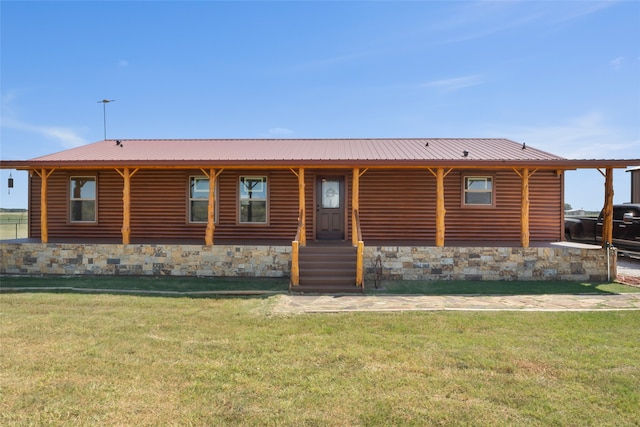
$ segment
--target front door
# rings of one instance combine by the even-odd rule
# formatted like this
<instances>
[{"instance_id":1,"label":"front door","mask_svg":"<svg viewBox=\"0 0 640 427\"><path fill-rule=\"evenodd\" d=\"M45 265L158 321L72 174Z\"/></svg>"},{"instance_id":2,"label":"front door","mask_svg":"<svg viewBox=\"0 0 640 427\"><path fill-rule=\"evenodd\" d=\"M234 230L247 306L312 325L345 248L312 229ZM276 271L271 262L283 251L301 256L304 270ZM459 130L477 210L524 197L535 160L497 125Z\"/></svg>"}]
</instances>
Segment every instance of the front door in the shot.
<instances>
[{"instance_id":1,"label":"front door","mask_svg":"<svg viewBox=\"0 0 640 427\"><path fill-rule=\"evenodd\" d=\"M316 198L317 207L316 226L316 239L321 240L344 240L344 214L345 210L344 201L344 177L340 177L318 176L316 183L316 189L317 193Z\"/></svg>"}]
</instances>

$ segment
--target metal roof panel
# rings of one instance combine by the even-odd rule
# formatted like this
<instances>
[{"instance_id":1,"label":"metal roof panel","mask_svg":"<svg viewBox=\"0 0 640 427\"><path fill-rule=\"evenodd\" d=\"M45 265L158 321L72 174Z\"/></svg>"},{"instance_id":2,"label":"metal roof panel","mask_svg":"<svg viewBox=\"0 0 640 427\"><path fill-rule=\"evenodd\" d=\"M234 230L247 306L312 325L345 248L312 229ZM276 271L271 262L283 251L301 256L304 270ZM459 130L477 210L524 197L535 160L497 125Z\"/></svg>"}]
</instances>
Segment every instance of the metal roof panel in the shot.
<instances>
[{"instance_id":1,"label":"metal roof panel","mask_svg":"<svg viewBox=\"0 0 640 427\"><path fill-rule=\"evenodd\" d=\"M35 161L98 161L133 162L164 161L168 162L197 161L207 162L216 161L262 161L266 163L284 161L310 161L319 162L344 161L428 161L459 160L466 157L462 153L467 151L469 160L492 160L519 161L560 160L564 158L530 147L523 148L523 144L506 139L471 139L413 138L409 139L182 139L122 139L119 146L115 140L106 140L31 159Z\"/></svg>"}]
</instances>

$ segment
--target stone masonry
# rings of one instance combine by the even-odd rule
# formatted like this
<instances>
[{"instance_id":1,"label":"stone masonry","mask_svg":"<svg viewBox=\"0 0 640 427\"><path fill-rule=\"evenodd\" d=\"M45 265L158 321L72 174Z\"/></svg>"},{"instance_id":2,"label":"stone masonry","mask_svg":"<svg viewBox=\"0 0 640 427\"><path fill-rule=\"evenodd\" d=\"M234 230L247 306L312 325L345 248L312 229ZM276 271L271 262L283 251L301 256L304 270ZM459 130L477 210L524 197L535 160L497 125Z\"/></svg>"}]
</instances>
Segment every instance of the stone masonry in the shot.
<instances>
[{"instance_id":1,"label":"stone masonry","mask_svg":"<svg viewBox=\"0 0 640 427\"><path fill-rule=\"evenodd\" d=\"M11 275L82 275L179 276L289 277L291 273L291 246L216 245L212 246L169 244L142 245L100 244L54 244L1 242L0 247L0 274ZM375 260L380 256L383 280L541 280L607 281L607 259L605 250L568 247L472 247L372 246L364 249L365 282L371 283L376 275ZM616 270L616 249L610 252L610 279L614 279Z\"/></svg>"},{"instance_id":2,"label":"stone masonry","mask_svg":"<svg viewBox=\"0 0 640 427\"><path fill-rule=\"evenodd\" d=\"M376 274L375 261L379 255L381 259L383 280L520 280L524 281L547 280L588 281L607 281L607 267L612 274L609 278L614 280L616 269L616 251L612 248L608 267L606 250L598 248L552 247L409 247L387 246L389 247L365 247L366 279L373 280Z\"/></svg>"},{"instance_id":3,"label":"stone masonry","mask_svg":"<svg viewBox=\"0 0 640 427\"><path fill-rule=\"evenodd\" d=\"M0 274L49 275L81 275L210 276L262 277L284 277L290 274L291 246L214 246L165 244L150 245L86 244L40 244L36 243L22 244L1 243L0 248L1 259Z\"/></svg>"}]
</instances>

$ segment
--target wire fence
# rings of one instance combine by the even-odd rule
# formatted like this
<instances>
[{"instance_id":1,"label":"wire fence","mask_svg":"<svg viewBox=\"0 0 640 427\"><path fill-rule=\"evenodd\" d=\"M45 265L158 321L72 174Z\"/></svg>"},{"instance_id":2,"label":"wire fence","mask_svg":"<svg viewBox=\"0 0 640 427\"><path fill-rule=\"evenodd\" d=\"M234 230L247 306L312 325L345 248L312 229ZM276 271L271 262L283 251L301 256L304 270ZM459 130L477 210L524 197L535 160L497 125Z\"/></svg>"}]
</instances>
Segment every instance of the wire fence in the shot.
<instances>
[{"instance_id":1,"label":"wire fence","mask_svg":"<svg viewBox=\"0 0 640 427\"><path fill-rule=\"evenodd\" d=\"M7 240L24 238L28 238L28 221L26 218L14 219L0 218L0 240Z\"/></svg>"}]
</instances>

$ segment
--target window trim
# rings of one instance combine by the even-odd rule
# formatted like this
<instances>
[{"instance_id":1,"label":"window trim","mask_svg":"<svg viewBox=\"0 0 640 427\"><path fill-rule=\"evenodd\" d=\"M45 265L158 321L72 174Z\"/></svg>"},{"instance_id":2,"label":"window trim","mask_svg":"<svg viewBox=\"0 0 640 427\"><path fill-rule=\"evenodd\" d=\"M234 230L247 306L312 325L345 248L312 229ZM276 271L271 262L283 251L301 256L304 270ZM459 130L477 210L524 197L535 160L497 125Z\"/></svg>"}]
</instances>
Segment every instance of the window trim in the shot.
<instances>
[{"instance_id":1,"label":"window trim","mask_svg":"<svg viewBox=\"0 0 640 427\"><path fill-rule=\"evenodd\" d=\"M496 208L496 178L494 174L481 173L463 174L461 182L461 207L466 208ZM468 190L467 185L468 179L478 179L491 180L491 190ZM489 193L491 198L491 203L466 203L466 197L468 193Z\"/></svg>"},{"instance_id":2,"label":"window trim","mask_svg":"<svg viewBox=\"0 0 640 427\"><path fill-rule=\"evenodd\" d=\"M269 213L270 207L270 198L269 183L270 179L269 175L265 173L266 174L240 174L237 176L236 187L237 200L236 204L237 212L236 219L238 225L247 226L262 226L269 225L270 217ZM265 198L251 199L255 201L265 201L265 222L243 222L242 219L241 206L243 199L241 192L241 182L243 178L262 178L265 186Z\"/></svg>"},{"instance_id":3,"label":"window trim","mask_svg":"<svg viewBox=\"0 0 640 427\"><path fill-rule=\"evenodd\" d=\"M67 205L68 211L67 217L70 224L78 225L85 224L98 224L98 196L99 192L98 185L98 179L97 175L69 175L68 178L68 192L67 190L68 201ZM93 180L95 187L95 193L94 198L72 198L72 192L73 186L72 181L75 179L89 179ZM94 216L93 220L75 220L71 217L73 212L72 205L73 201L93 201L94 205Z\"/></svg>"},{"instance_id":4,"label":"window trim","mask_svg":"<svg viewBox=\"0 0 640 427\"><path fill-rule=\"evenodd\" d=\"M191 183L193 179L204 180L209 182L209 178L203 175L189 175L187 183L187 223L195 225L208 224L208 218L203 221L193 221L191 209L193 201L204 201L208 204L208 190L206 198L193 198L191 192ZM214 194L216 202L214 205L214 224L218 225L219 213L219 202L218 198L219 190L219 181L220 180L216 179L214 191Z\"/></svg>"}]
</instances>

